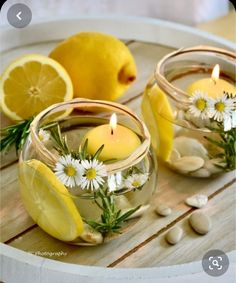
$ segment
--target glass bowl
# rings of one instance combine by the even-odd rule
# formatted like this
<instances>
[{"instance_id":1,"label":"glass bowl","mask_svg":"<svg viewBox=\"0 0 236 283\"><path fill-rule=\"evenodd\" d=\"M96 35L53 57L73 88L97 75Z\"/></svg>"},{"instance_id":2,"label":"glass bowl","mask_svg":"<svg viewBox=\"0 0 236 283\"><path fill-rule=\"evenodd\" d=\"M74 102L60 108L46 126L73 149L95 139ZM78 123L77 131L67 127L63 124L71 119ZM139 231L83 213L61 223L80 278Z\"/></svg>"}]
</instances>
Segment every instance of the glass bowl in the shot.
<instances>
[{"instance_id":1,"label":"glass bowl","mask_svg":"<svg viewBox=\"0 0 236 283\"><path fill-rule=\"evenodd\" d=\"M189 176L203 178L214 176L229 171L235 170L236 166L236 156L235 152L236 136L236 103L235 99L236 95L235 80L236 56L233 52L207 46L200 46L189 48L183 48L167 55L158 64L155 73L149 81L144 92L142 103L142 113L147 126L151 134L152 144L158 157L168 166L173 170L179 173ZM214 86L210 86L218 83L211 79L211 75L216 64L220 65L220 78L230 84L230 90L234 90L229 92L224 87L217 93L215 98L209 97L204 91L198 90L193 93L189 92L190 87L193 83L202 79L209 80L209 91L214 90ZM215 107L217 99L222 99L222 97L231 103L230 115L224 117L221 121L217 121L213 115L212 107ZM206 97L209 108L206 117L198 116L192 105L198 101L198 95L203 95L204 99Z\"/></svg>"},{"instance_id":2,"label":"glass bowl","mask_svg":"<svg viewBox=\"0 0 236 283\"><path fill-rule=\"evenodd\" d=\"M46 232L59 240L78 245L96 245L108 241L129 230L149 208L149 203L156 188L157 180L157 163L150 147L150 135L144 123L130 110L126 107L116 103L83 99L74 99L73 101L56 104L48 108L37 115L31 124L29 136L20 155L19 176L22 200L28 212L35 222ZM138 146L123 158L114 158L112 147L110 153L113 158L100 159L103 150L107 149L109 154L109 141L104 140L96 153L89 152L89 146L97 141L98 136L88 135L91 130L103 125L109 129L110 116L115 112L117 116L118 124L113 133L108 133L118 139L118 147L117 151L122 153L132 144L132 134L139 140ZM124 127L129 130L126 136L115 137L119 127Z\"/></svg>"}]
</instances>

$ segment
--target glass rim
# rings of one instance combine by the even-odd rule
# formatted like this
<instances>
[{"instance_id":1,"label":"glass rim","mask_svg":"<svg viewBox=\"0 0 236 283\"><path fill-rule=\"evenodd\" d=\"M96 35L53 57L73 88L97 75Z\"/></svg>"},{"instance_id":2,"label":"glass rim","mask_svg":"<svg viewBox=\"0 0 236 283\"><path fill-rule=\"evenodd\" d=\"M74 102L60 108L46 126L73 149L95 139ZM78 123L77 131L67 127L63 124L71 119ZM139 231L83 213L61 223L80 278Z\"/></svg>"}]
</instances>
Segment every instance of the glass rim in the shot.
<instances>
[{"instance_id":1,"label":"glass rim","mask_svg":"<svg viewBox=\"0 0 236 283\"><path fill-rule=\"evenodd\" d=\"M236 60L236 54L228 50L227 50L220 48L204 45L200 45L198 46L183 48L181 48L168 54L161 59L158 63L155 70L154 75L155 78L157 82L161 89L164 89L171 98L178 103L181 103L183 106L188 107L189 103L189 96L187 92L181 89L176 87L171 83L168 81L164 75L164 67L167 62L171 59L180 55L181 55L189 53L194 53L194 52L198 53L202 52L203 53L216 54L221 55L226 58L230 58L232 60Z\"/></svg>"},{"instance_id":2,"label":"glass rim","mask_svg":"<svg viewBox=\"0 0 236 283\"><path fill-rule=\"evenodd\" d=\"M53 167L57 161L57 159L55 155L49 151L40 139L38 135L40 123L48 116L54 113L59 112L65 110L69 108L76 108L78 109L86 107L103 107L113 111L117 113L122 113L127 116L128 116L134 121L135 121L138 127L141 131L142 137L143 139L140 146L129 156L125 159L116 161L110 164L106 164L107 170L110 174L123 170L140 162L149 151L151 140L150 134L144 122L131 110L127 106L114 102L99 100L93 100L82 98L76 98L69 101L57 103L50 106L38 114L34 119L31 124L30 129L30 134L31 140L34 147L43 157L45 161L49 166Z\"/></svg>"}]
</instances>

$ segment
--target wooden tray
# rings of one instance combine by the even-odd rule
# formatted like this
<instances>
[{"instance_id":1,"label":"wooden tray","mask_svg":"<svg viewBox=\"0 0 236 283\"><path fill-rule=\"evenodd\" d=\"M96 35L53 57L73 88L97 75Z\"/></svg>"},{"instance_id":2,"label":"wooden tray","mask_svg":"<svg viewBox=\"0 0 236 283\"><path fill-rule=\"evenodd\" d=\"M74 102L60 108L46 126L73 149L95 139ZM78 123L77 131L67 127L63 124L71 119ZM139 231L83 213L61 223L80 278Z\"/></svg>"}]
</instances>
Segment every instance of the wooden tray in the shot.
<instances>
[{"instance_id":1,"label":"wooden tray","mask_svg":"<svg viewBox=\"0 0 236 283\"><path fill-rule=\"evenodd\" d=\"M209 276L202 271L201 260L203 256L209 249L219 249L227 252L230 259L230 266L228 271L222 278L223 282L232 282L236 265L235 240L236 233L235 220L235 172L228 173L222 177L206 180L192 179L175 174L159 163L159 177L157 194L153 198L151 209L133 229L116 240L97 247L77 247L65 244L52 238L41 230L31 219L26 212L21 202L18 188L17 175L17 161L14 150L1 158L1 260L2 270L0 279L7 283L48 282L149 282L185 282L190 279L192 283L204 279L209 282ZM31 25L24 29L18 30L11 28L4 28L1 32L1 70L9 62L17 56L28 53L36 53L47 54L62 39L80 31L100 31L113 34L124 40L134 56L138 67L138 79L121 101L135 111L140 114L140 105L142 92L159 59L166 54L177 48L202 44L206 44L235 50L235 44L209 34L188 27L152 19L95 17L91 18L69 19L54 20ZM207 194L210 200L206 209L213 220L213 230L205 236L199 236L192 232L187 223L187 219L193 210L184 204L184 199L196 193L202 193ZM165 233L175 225L182 226L185 232L184 238L177 246L169 246L164 239ZM154 212L154 208L159 203L164 203L172 207L173 212L169 217L163 218L157 216ZM11 122L2 114L2 127Z\"/></svg>"}]
</instances>

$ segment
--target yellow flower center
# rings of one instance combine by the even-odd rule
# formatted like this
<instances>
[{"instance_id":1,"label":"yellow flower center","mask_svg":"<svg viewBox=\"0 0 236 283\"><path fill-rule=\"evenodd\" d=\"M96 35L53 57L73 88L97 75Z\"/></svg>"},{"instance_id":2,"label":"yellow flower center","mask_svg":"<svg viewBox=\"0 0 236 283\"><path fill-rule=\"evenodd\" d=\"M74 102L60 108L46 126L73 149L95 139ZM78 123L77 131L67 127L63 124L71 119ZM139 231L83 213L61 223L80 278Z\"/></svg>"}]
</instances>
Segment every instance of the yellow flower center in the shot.
<instances>
[{"instance_id":1,"label":"yellow flower center","mask_svg":"<svg viewBox=\"0 0 236 283\"><path fill-rule=\"evenodd\" d=\"M207 101L201 98L195 101L197 102L195 104L197 108L201 111L203 111L206 107L207 103L205 102Z\"/></svg>"},{"instance_id":2,"label":"yellow flower center","mask_svg":"<svg viewBox=\"0 0 236 283\"><path fill-rule=\"evenodd\" d=\"M72 177L76 175L76 169L71 165L67 165L69 166L65 167L64 171L67 176Z\"/></svg>"},{"instance_id":3,"label":"yellow flower center","mask_svg":"<svg viewBox=\"0 0 236 283\"><path fill-rule=\"evenodd\" d=\"M132 182L132 186L135 187L139 187L141 184L139 180L135 180Z\"/></svg>"},{"instance_id":4,"label":"yellow flower center","mask_svg":"<svg viewBox=\"0 0 236 283\"><path fill-rule=\"evenodd\" d=\"M97 174L96 170L93 168L91 168L87 170L86 173L86 178L89 180L95 179Z\"/></svg>"},{"instance_id":5,"label":"yellow flower center","mask_svg":"<svg viewBox=\"0 0 236 283\"><path fill-rule=\"evenodd\" d=\"M39 133L38 138L39 136L39 139L41 142L44 141L44 134L43 133Z\"/></svg>"},{"instance_id":6,"label":"yellow flower center","mask_svg":"<svg viewBox=\"0 0 236 283\"><path fill-rule=\"evenodd\" d=\"M44 140L44 136L41 134L38 135L40 141L43 141Z\"/></svg>"},{"instance_id":7,"label":"yellow flower center","mask_svg":"<svg viewBox=\"0 0 236 283\"><path fill-rule=\"evenodd\" d=\"M222 102L217 102L215 105L215 109L220 112L223 112L225 109L225 104Z\"/></svg>"}]
</instances>

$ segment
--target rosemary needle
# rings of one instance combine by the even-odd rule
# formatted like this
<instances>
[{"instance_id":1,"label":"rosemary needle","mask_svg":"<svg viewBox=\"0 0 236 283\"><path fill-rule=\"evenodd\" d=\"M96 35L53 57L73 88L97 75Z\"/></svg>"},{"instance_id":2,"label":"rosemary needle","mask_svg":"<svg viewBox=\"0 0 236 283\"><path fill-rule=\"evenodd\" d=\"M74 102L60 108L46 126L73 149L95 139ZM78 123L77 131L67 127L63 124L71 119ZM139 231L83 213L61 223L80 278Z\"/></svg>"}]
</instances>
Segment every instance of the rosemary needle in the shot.
<instances>
[{"instance_id":1,"label":"rosemary needle","mask_svg":"<svg viewBox=\"0 0 236 283\"><path fill-rule=\"evenodd\" d=\"M33 117L30 118L22 121L16 124L8 126L7 127L0 130L1 135L0 146L0 151L8 151L14 144L16 151L17 151L22 148L28 136L29 132L30 125L33 119Z\"/></svg>"}]
</instances>

